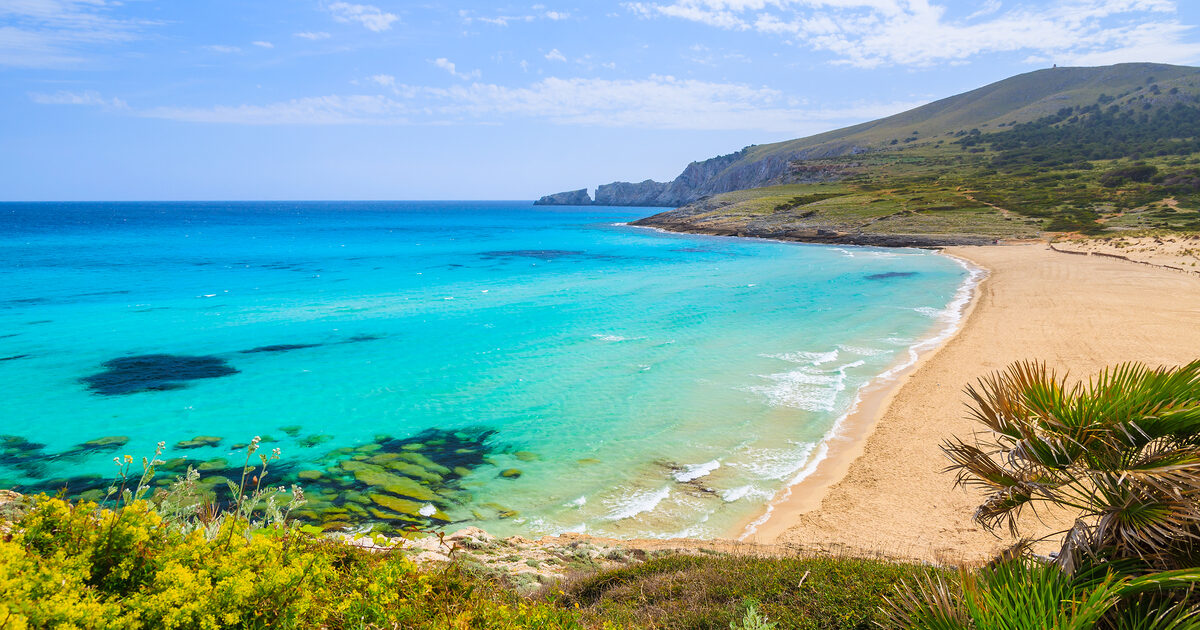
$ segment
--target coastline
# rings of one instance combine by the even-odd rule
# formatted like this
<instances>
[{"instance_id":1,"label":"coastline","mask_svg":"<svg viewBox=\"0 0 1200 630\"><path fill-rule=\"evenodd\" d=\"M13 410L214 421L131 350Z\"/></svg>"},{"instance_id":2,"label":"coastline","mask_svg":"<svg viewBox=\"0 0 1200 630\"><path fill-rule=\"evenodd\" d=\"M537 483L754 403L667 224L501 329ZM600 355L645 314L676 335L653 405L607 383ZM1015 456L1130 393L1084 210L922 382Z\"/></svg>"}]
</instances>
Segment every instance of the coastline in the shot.
<instances>
[{"instance_id":1,"label":"coastline","mask_svg":"<svg viewBox=\"0 0 1200 630\"><path fill-rule=\"evenodd\" d=\"M830 488L847 473L852 462L862 454L865 443L878 420L896 394L904 387L907 378L962 330L972 313L991 270L964 257L940 251L938 253L957 261L968 273L944 313L949 315L949 323L908 348L908 355L861 387L850 406L837 420L814 450L811 460L755 516L744 519L728 533L728 538L743 541L774 543L786 531L788 518L815 509Z\"/></svg>"},{"instance_id":2,"label":"coastline","mask_svg":"<svg viewBox=\"0 0 1200 630\"><path fill-rule=\"evenodd\" d=\"M817 552L916 559L944 563L985 561L1013 541L986 532L970 520L979 498L975 491L955 487L953 475L940 472L947 465L938 444L951 436L967 436L977 428L965 415L963 388L981 376L1021 359L1043 359L1059 370L1069 370L1071 378L1087 378L1108 365L1134 360L1154 366L1180 364L1194 359L1200 344L1200 287L1195 277L1159 268L1099 257L1062 255L1039 245L1017 245L953 248L948 253L991 271L990 276L976 286L975 297L955 334L924 355L888 388L863 394L858 410L848 418L827 459L775 504L770 517L747 542L770 543ZM1022 533L1035 536L1057 531L1062 524L1029 523Z\"/></svg>"}]
</instances>

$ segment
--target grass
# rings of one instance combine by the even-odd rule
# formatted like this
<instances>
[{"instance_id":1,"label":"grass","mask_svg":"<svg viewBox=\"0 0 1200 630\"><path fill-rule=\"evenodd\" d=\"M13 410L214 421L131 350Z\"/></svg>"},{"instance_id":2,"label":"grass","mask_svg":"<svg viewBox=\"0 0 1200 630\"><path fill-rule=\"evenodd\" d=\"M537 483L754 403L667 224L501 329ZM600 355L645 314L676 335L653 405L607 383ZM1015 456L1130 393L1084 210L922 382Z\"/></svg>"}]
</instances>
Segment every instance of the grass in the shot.
<instances>
[{"instance_id":1,"label":"grass","mask_svg":"<svg viewBox=\"0 0 1200 630\"><path fill-rule=\"evenodd\" d=\"M882 618L883 597L894 592L896 585L933 569L918 565L848 558L764 557L723 555L673 555L654 558L635 566L571 578L553 592L562 606L578 606L582 623L595 628L607 621L626 628L681 629L727 629L743 620L750 605L780 628L823 630L873 628ZM950 572L934 570L948 578Z\"/></svg>"}]
</instances>

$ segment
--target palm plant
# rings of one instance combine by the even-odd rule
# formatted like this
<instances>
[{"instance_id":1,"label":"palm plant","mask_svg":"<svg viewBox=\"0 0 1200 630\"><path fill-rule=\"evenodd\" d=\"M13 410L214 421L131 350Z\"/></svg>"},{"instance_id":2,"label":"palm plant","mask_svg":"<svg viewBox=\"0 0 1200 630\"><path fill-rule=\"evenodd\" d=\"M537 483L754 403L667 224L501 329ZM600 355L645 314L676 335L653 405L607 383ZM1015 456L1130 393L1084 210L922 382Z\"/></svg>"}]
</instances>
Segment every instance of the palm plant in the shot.
<instances>
[{"instance_id":1,"label":"palm plant","mask_svg":"<svg viewBox=\"0 0 1200 630\"><path fill-rule=\"evenodd\" d=\"M1195 543L1200 541L1200 360L1180 367L1152 369L1133 362L1106 369L1089 382L1071 385L1043 363L1021 362L980 380L978 386L966 389L973 401L970 414L987 428L969 443L957 438L942 445L961 484L983 488L988 494L973 518L989 530L1004 527L1017 536L1021 514L1051 505L1078 513L1074 527L1051 535L1066 535L1057 562L1071 572L1087 557L1101 559L1137 558L1148 568L1165 569L1195 566Z\"/></svg>"},{"instance_id":2,"label":"palm plant","mask_svg":"<svg viewBox=\"0 0 1200 630\"><path fill-rule=\"evenodd\" d=\"M1177 598L1165 601L1160 595L1163 589L1186 588L1200 580L1200 568L1137 576L1122 575L1108 567L1097 567L1069 574L1057 566L1024 557L992 565L973 573L963 573L958 582L948 582L939 577L929 577L901 589L885 611L891 626L916 630L1089 630L1102 625L1120 630L1200 630L1200 611Z\"/></svg>"},{"instance_id":3,"label":"palm plant","mask_svg":"<svg viewBox=\"0 0 1200 630\"><path fill-rule=\"evenodd\" d=\"M1022 514L1049 507L1074 513L1074 526L1047 536L1063 535L1062 548L1052 564L1030 556L1025 539L989 566L973 572L963 571L956 583L928 577L900 588L887 611L894 627L939 630L1091 629L1099 627L1119 630L1200 629L1200 607L1191 589L1200 579L1195 547L1200 540L1200 360L1180 367L1154 369L1132 362L1106 369L1089 382L1071 385L1043 363L1021 362L980 380L977 387L968 387L971 416L987 428L968 442L957 438L942 444L960 484L982 488L987 495L973 517L988 530L1006 528L1017 537Z\"/></svg>"}]
</instances>

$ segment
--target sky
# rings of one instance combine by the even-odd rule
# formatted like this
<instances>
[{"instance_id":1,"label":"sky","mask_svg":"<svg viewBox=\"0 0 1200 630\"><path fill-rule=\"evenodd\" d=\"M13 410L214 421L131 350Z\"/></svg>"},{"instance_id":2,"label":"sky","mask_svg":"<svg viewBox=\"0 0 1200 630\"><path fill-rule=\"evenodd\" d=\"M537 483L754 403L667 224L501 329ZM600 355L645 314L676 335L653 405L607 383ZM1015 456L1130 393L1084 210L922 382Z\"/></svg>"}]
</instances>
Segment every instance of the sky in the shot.
<instances>
[{"instance_id":1,"label":"sky","mask_svg":"<svg viewBox=\"0 0 1200 630\"><path fill-rule=\"evenodd\" d=\"M494 2L270 0L0 0L0 200L523 199L615 181L670 180L692 161L872 120L1041 67L1142 61L1200 65L1200 0L715 0Z\"/></svg>"}]
</instances>

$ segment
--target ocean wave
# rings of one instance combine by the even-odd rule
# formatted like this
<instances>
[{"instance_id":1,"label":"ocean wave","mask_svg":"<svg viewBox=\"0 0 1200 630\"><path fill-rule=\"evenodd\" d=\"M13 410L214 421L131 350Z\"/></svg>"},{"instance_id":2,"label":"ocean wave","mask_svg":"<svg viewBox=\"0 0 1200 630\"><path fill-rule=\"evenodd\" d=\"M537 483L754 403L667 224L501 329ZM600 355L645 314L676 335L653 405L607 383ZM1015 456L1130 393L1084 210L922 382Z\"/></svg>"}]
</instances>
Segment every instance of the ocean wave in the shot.
<instances>
[{"instance_id":1,"label":"ocean wave","mask_svg":"<svg viewBox=\"0 0 1200 630\"><path fill-rule=\"evenodd\" d=\"M791 371L759 376L773 382L769 385L749 386L746 390L763 395L767 400L769 405L789 407L815 412L830 412L835 410L840 395L846 388L847 370L865 364L861 359L837 367L831 370L814 369L819 363L814 362L812 367L805 366Z\"/></svg>"},{"instance_id":2,"label":"ocean wave","mask_svg":"<svg viewBox=\"0 0 1200 630\"><path fill-rule=\"evenodd\" d=\"M931 307L914 307L912 310L923 315L933 318L940 318L943 314L943 309L939 309Z\"/></svg>"},{"instance_id":3,"label":"ocean wave","mask_svg":"<svg viewBox=\"0 0 1200 630\"><path fill-rule=\"evenodd\" d=\"M769 491L750 484L745 485L720 491L719 495L724 502L731 503L747 497L756 498L769 498L774 494Z\"/></svg>"},{"instance_id":4,"label":"ocean wave","mask_svg":"<svg viewBox=\"0 0 1200 630\"><path fill-rule=\"evenodd\" d=\"M814 366L818 366L836 360L840 356L837 349L826 352L816 352L804 351L761 355L766 358L772 358L794 363L808 363Z\"/></svg>"},{"instance_id":5,"label":"ocean wave","mask_svg":"<svg viewBox=\"0 0 1200 630\"><path fill-rule=\"evenodd\" d=\"M581 496L567 503L564 507L569 507L578 509L583 507L587 502L586 496Z\"/></svg>"},{"instance_id":6,"label":"ocean wave","mask_svg":"<svg viewBox=\"0 0 1200 630\"><path fill-rule=\"evenodd\" d=\"M814 443L799 443L797 448L788 449L768 448L751 449L746 453L748 461L730 464L748 471L756 478L770 480L785 480L794 476L798 471L804 467L815 447Z\"/></svg>"},{"instance_id":7,"label":"ocean wave","mask_svg":"<svg viewBox=\"0 0 1200 630\"><path fill-rule=\"evenodd\" d=\"M705 463L688 465L681 470L674 473L673 476L677 482L687 482L704 477L720 467L721 463L717 460L713 460Z\"/></svg>"},{"instance_id":8,"label":"ocean wave","mask_svg":"<svg viewBox=\"0 0 1200 630\"><path fill-rule=\"evenodd\" d=\"M795 475L789 480L782 493L767 505L763 514L747 525L742 534L738 536L738 540L744 540L755 533L760 526L769 520L776 505L790 498L793 486L797 485L813 474L828 455L828 440L833 432L819 443L814 451L810 451L811 457L807 458L805 465L797 471ZM850 414L846 414L839 420L838 425Z\"/></svg>"},{"instance_id":9,"label":"ocean wave","mask_svg":"<svg viewBox=\"0 0 1200 630\"><path fill-rule=\"evenodd\" d=\"M612 511L608 515L608 519L614 521L631 518L639 514L653 510L670 495L671 491L670 485L657 490L643 490L635 491L623 498L618 500Z\"/></svg>"},{"instance_id":10,"label":"ocean wave","mask_svg":"<svg viewBox=\"0 0 1200 630\"><path fill-rule=\"evenodd\" d=\"M797 370L759 376L773 382L768 385L759 385L747 387L747 391L762 395L770 406L794 408L814 412L827 412L833 410L837 396L841 389L838 382L842 377L836 373L832 374L806 367Z\"/></svg>"},{"instance_id":11,"label":"ocean wave","mask_svg":"<svg viewBox=\"0 0 1200 630\"><path fill-rule=\"evenodd\" d=\"M888 350L879 349L843 344L839 344L838 349L855 355L867 357L880 355L889 352Z\"/></svg>"}]
</instances>

